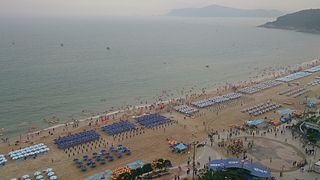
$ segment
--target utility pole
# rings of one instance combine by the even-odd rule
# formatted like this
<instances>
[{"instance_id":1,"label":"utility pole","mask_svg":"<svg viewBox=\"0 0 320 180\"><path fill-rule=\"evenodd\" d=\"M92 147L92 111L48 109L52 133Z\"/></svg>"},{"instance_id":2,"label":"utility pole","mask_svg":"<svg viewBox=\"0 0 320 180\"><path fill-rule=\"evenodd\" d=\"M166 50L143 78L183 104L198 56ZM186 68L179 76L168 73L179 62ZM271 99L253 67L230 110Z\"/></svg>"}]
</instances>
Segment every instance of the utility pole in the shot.
<instances>
[{"instance_id":1,"label":"utility pole","mask_svg":"<svg viewBox=\"0 0 320 180\"><path fill-rule=\"evenodd\" d=\"M199 143L194 141L192 144L193 146L193 178L191 179L195 180L195 176L196 166L194 165L196 165L195 161L196 149L196 145Z\"/></svg>"}]
</instances>

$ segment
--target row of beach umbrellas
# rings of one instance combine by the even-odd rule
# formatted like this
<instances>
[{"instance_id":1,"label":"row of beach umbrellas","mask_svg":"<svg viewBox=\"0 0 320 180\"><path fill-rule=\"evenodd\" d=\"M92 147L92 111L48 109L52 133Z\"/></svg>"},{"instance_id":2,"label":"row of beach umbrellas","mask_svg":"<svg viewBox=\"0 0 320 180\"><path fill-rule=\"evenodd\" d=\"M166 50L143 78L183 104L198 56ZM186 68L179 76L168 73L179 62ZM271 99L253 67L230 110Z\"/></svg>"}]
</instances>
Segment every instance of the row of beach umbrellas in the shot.
<instances>
[{"instance_id":1,"label":"row of beach umbrellas","mask_svg":"<svg viewBox=\"0 0 320 180\"><path fill-rule=\"evenodd\" d=\"M50 149L45 144L41 143L39 144L38 144L21 149L9 152L9 155L12 160L15 160L39 154L46 152L48 152Z\"/></svg>"},{"instance_id":2,"label":"row of beach umbrellas","mask_svg":"<svg viewBox=\"0 0 320 180\"><path fill-rule=\"evenodd\" d=\"M311 73L302 71L300 71L295 73L279 78L275 80L286 82L289 82L295 80L311 75Z\"/></svg>"},{"instance_id":3,"label":"row of beach umbrellas","mask_svg":"<svg viewBox=\"0 0 320 180\"><path fill-rule=\"evenodd\" d=\"M319 85L320 83L320 79L315 79L314 81L310 83L312 86Z\"/></svg>"},{"instance_id":4,"label":"row of beach umbrellas","mask_svg":"<svg viewBox=\"0 0 320 180\"><path fill-rule=\"evenodd\" d=\"M243 95L239 93L230 93L220 96L211 97L206 99L193 102L191 104L199 108L203 108L217 104L226 102L232 100L240 98Z\"/></svg>"},{"instance_id":5,"label":"row of beach umbrellas","mask_svg":"<svg viewBox=\"0 0 320 180\"><path fill-rule=\"evenodd\" d=\"M295 88L290 88L285 90L278 93L280 95L285 95L295 90L299 89L299 87L293 87Z\"/></svg>"},{"instance_id":6,"label":"row of beach umbrellas","mask_svg":"<svg viewBox=\"0 0 320 180\"><path fill-rule=\"evenodd\" d=\"M27 174L26 174L22 176L22 180L29 180L33 179L38 180L42 180L46 179L46 177L50 179L51 180L57 180L58 178L55 174L55 173L52 168L47 168L47 169L42 172L44 173L42 173L39 171L38 170L34 172L33 177ZM19 180L16 178L11 178L11 180ZM21 179L20 177L19 179Z\"/></svg>"},{"instance_id":7,"label":"row of beach umbrellas","mask_svg":"<svg viewBox=\"0 0 320 180\"><path fill-rule=\"evenodd\" d=\"M304 90L299 92L293 95L292 97L295 98L302 95L311 91L310 89L306 89Z\"/></svg>"},{"instance_id":8,"label":"row of beach umbrellas","mask_svg":"<svg viewBox=\"0 0 320 180\"><path fill-rule=\"evenodd\" d=\"M4 155L0 154L0 165L6 165L4 164L8 161L7 160Z\"/></svg>"},{"instance_id":9,"label":"row of beach umbrellas","mask_svg":"<svg viewBox=\"0 0 320 180\"><path fill-rule=\"evenodd\" d=\"M266 81L250 86L240 89L239 92L247 94L252 94L263 90L266 89L273 87L274 87L281 84L281 82L273 80L270 80Z\"/></svg>"},{"instance_id":10,"label":"row of beach umbrellas","mask_svg":"<svg viewBox=\"0 0 320 180\"><path fill-rule=\"evenodd\" d=\"M191 115L189 114L193 114L193 113L198 111L198 109L185 105L182 105L174 107L175 110L181 113Z\"/></svg>"},{"instance_id":11,"label":"row of beach umbrellas","mask_svg":"<svg viewBox=\"0 0 320 180\"><path fill-rule=\"evenodd\" d=\"M314 73L320 71L320 65L304 70L306 72Z\"/></svg>"},{"instance_id":12,"label":"row of beach umbrellas","mask_svg":"<svg viewBox=\"0 0 320 180\"><path fill-rule=\"evenodd\" d=\"M306 88L302 87L299 88L290 92L286 94L288 97L291 96L295 96L297 94L306 90Z\"/></svg>"},{"instance_id":13,"label":"row of beach umbrellas","mask_svg":"<svg viewBox=\"0 0 320 180\"><path fill-rule=\"evenodd\" d=\"M61 149L65 149L76 145L85 143L91 141L96 140L100 138L100 135L94 130L88 130L90 131L79 132L81 133L76 133L69 135L57 138L58 139L54 139L54 143L57 144L58 148Z\"/></svg>"},{"instance_id":14,"label":"row of beach umbrellas","mask_svg":"<svg viewBox=\"0 0 320 180\"><path fill-rule=\"evenodd\" d=\"M121 120L121 121L108 125L102 127L102 130L108 134L109 135L113 135L128 131L133 130L131 129L135 129L135 125L127 120Z\"/></svg>"},{"instance_id":15,"label":"row of beach umbrellas","mask_svg":"<svg viewBox=\"0 0 320 180\"><path fill-rule=\"evenodd\" d=\"M157 114L152 114L140 116L141 117L136 118L136 121L141 125L147 127L152 127L164 124L170 123L174 122L173 121L166 117L156 113Z\"/></svg>"},{"instance_id":16,"label":"row of beach umbrellas","mask_svg":"<svg viewBox=\"0 0 320 180\"><path fill-rule=\"evenodd\" d=\"M244 109L242 109L241 112L245 113L249 113L250 115L254 115L256 116L272 111L281 107L281 105L275 103L269 102L265 102L267 103L263 103Z\"/></svg>"}]
</instances>

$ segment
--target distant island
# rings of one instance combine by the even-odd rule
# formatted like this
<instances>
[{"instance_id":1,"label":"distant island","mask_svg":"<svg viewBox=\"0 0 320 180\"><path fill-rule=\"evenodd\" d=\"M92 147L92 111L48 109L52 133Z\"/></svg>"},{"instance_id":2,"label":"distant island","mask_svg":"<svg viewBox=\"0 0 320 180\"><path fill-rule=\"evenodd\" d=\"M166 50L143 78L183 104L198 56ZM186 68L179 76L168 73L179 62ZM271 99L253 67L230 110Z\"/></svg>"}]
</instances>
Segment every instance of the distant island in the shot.
<instances>
[{"instance_id":1,"label":"distant island","mask_svg":"<svg viewBox=\"0 0 320 180\"><path fill-rule=\"evenodd\" d=\"M260 27L271 28L282 29L293 30L302 32L315 33L320 33L320 9L310 9L308 10L304 10L290 14L285 15L277 18L277 20L273 22L269 22L263 25L259 26Z\"/></svg>"},{"instance_id":2,"label":"distant island","mask_svg":"<svg viewBox=\"0 0 320 180\"><path fill-rule=\"evenodd\" d=\"M167 15L172 16L193 17L278 17L282 15L283 15L283 13L279 11L275 10L253 9L240 9L227 7L216 5L212 5L210 6L199 8L191 8L175 9L168 13Z\"/></svg>"}]
</instances>

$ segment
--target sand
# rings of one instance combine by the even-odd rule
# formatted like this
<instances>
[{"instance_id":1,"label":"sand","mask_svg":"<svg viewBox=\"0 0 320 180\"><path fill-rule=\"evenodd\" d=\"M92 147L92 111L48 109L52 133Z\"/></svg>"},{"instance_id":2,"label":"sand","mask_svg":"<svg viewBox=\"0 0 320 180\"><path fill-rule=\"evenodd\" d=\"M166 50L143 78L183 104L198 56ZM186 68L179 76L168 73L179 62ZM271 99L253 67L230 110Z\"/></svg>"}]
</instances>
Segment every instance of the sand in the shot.
<instances>
[{"instance_id":1,"label":"sand","mask_svg":"<svg viewBox=\"0 0 320 180\"><path fill-rule=\"evenodd\" d=\"M97 125L87 126L87 122L80 123L81 127L73 128L69 125L68 130L56 129L53 135L49 135L47 130L42 132L39 135L32 138L33 143L44 143L49 146L50 150L48 154L41 156L36 159L28 159L19 163L10 160L4 167L0 167L0 179L9 179L12 177L20 177L25 174L31 175L37 170L43 170L48 167L52 167L60 179L83 179L88 176L101 172L107 169L113 169L119 167L124 166L128 163L138 160L145 162L150 162L158 158L170 159L174 166L185 163L190 156L191 158L191 153L181 154L172 153L169 149L167 138L174 139L188 144L194 141L204 141L207 137L207 133L211 131L217 131L221 132L223 129L227 129L235 125L242 125L246 120L251 119L250 115L240 112L241 109L269 100L281 104L285 102L292 102L292 105L283 105L301 112L305 109L302 103L305 99L304 95L296 98L278 95L279 92L288 89L288 84L284 83L282 85L262 91L252 95L246 95L240 99L220 107L213 107L201 109L199 113L193 117L187 117L179 113L166 108L159 112L163 115L169 117L176 121L175 125L163 128L151 129L147 129L144 134L120 141L116 140L102 132L99 127L104 124L118 121L119 116L112 120L105 122L101 122ZM76 132L81 131L84 129L96 129L103 139L110 144L121 144L130 148L133 154L103 165L97 165L95 169L90 169L86 172L82 172L73 165L73 158L82 157L82 155L98 151L102 148L81 154L69 157L63 150L59 150L53 143L53 139L59 136L65 135L69 132ZM25 143L21 143L15 146L11 138L9 147L7 143L0 143L0 154L6 154L13 149L29 146L31 142ZM296 81L302 85L306 85L319 75L319 72L312 75ZM306 94L310 97L319 96L320 86L307 87L312 91ZM271 117L278 119L279 115L273 112L270 112L255 118ZM217 92L211 92L193 99L201 99L206 96L217 94ZM132 120L131 114L126 112L127 119ZM26 140L25 134L21 139ZM280 150L279 155L283 154ZM154 110L146 111L153 112ZM19 139L18 136L15 140Z\"/></svg>"}]
</instances>

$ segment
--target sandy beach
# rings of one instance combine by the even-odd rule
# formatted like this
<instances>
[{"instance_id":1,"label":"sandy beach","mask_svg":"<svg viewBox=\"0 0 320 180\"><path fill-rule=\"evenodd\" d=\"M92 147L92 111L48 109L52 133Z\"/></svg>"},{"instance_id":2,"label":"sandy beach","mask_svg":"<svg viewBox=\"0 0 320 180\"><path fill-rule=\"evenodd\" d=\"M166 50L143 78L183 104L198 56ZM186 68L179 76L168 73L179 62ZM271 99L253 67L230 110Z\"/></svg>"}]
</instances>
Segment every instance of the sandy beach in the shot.
<instances>
[{"instance_id":1,"label":"sandy beach","mask_svg":"<svg viewBox=\"0 0 320 180\"><path fill-rule=\"evenodd\" d=\"M32 174L37 170L43 170L49 167L53 168L59 179L84 179L88 176L101 172L107 169L113 169L124 166L129 163L138 160L148 163L158 158L170 159L174 167L187 162L188 158L192 156L190 152L183 154L172 153L169 148L168 139L173 139L179 142L190 144L195 141L205 142L209 132L223 132L235 126L242 126L244 122L250 119L260 119L266 117L271 117L275 119L279 119L280 115L272 111L264 114L257 117L253 117L248 114L240 112L241 109L270 100L285 107L289 107L299 112L303 112L305 108L303 104L306 95L310 97L319 97L320 86L309 86L308 83L312 82L314 78L320 76L318 72L306 77L252 94L245 94L241 98L223 104L200 109L199 112L190 117L173 110L173 107L180 104L189 104L194 101L217 95L222 95L259 82L283 76L292 72L291 68L283 68L285 69L275 71L267 70L261 76L233 84L227 84L222 87L210 89L203 89L202 93L190 91L184 97L156 102L149 105L131 106L115 112L107 113L102 113L96 116L85 119L57 125L38 131L3 140L0 146L0 154L6 154L13 150L15 150L35 144L42 143L46 144L50 149L48 153L33 159L29 158L18 163L8 159L8 163L4 166L0 168L1 179L9 179L13 177L20 177L25 174ZM124 133L114 136L109 136L101 130L101 127L124 119L134 122L134 117L147 113L158 113L175 121L174 125L162 125L151 128L144 128L136 134L130 134ZM85 172L81 172L73 163L73 158L80 158L84 155L99 151L100 149L112 146L117 146L119 143L131 149L132 154L96 167ZM86 146L90 147L89 150L78 149L67 152L58 148L53 142L55 138L73 133L92 129L97 131L101 135L100 140ZM279 95L279 92L289 89L293 84L298 82L300 86L306 86L310 91L303 95L295 98ZM297 70L302 70L319 64L319 59L299 65L291 67ZM261 159L262 164L266 159ZM162 179L170 179L172 178L166 177ZM255 161L260 161L256 157Z\"/></svg>"}]
</instances>

